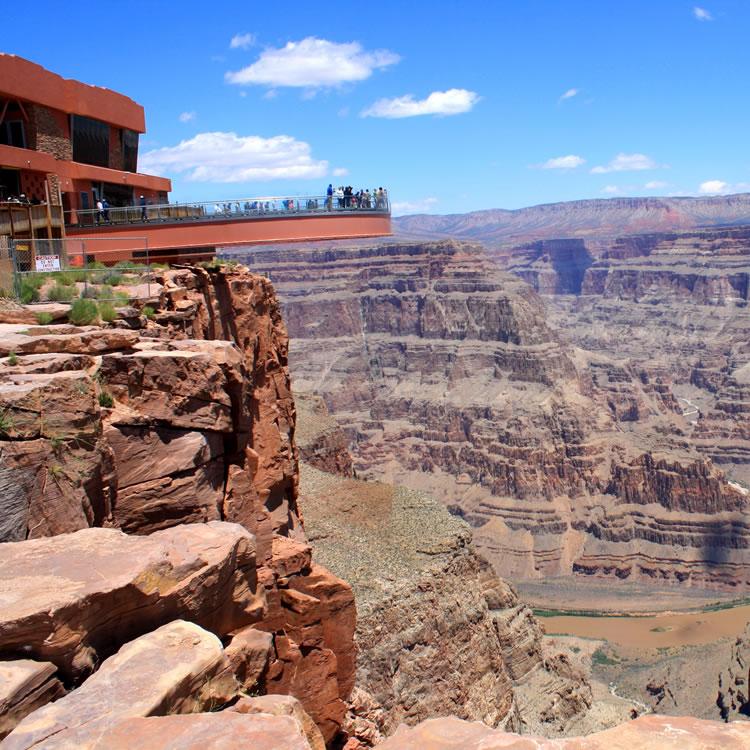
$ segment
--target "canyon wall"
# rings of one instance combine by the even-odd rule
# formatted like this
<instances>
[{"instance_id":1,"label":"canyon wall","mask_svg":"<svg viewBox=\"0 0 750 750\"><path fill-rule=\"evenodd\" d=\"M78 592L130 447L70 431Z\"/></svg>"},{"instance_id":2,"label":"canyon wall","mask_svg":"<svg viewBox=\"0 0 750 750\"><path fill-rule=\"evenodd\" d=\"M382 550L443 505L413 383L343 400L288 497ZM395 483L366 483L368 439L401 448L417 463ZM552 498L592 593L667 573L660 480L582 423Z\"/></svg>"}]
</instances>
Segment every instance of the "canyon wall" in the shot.
<instances>
[{"instance_id":1,"label":"canyon wall","mask_svg":"<svg viewBox=\"0 0 750 750\"><path fill-rule=\"evenodd\" d=\"M319 470L317 456L329 457L332 436L342 433L335 420L327 415L320 398L297 393L299 449L308 459L301 461L300 504L304 511L306 531L322 563L352 584L358 606L357 634L358 652L353 729L363 740L390 734L402 723L414 724L429 717L448 714L527 732L531 728L550 737L565 733L585 717L592 702L591 688L583 674L572 668L564 656L548 650L541 625L513 591L474 550L469 527L428 494L377 482L365 482L331 470Z\"/></svg>"},{"instance_id":2,"label":"canyon wall","mask_svg":"<svg viewBox=\"0 0 750 750\"><path fill-rule=\"evenodd\" d=\"M0 334L4 376L0 389L3 440L0 444L0 513L5 554L0 654L53 663L67 689L76 686L125 643L179 617L192 620L223 640L244 689L296 695L329 742L341 734L354 679L354 600L350 586L313 561L297 505L297 452L294 439L295 414L287 363L287 335L271 283L244 270L190 268L165 272L153 287L155 315L149 318L127 309L111 327L90 327L2 324ZM58 651L55 645L68 629L76 634L73 642Z\"/></svg>"},{"instance_id":3,"label":"canyon wall","mask_svg":"<svg viewBox=\"0 0 750 750\"><path fill-rule=\"evenodd\" d=\"M452 242L391 242L380 244L255 250L243 257L254 269L271 276L280 295L291 338L291 360L297 389L321 394L348 436L357 475L430 492L475 527L475 542L501 574L519 578L574 574L689 583L693 585L744 589L750 582L746 493L728 483L722 473L685 437L690 425L665 375L653 367L638 367L622 358L573 348L550 327L543 302L526 283L500 270L480 247Z\"/></svg>"}]
</instances>

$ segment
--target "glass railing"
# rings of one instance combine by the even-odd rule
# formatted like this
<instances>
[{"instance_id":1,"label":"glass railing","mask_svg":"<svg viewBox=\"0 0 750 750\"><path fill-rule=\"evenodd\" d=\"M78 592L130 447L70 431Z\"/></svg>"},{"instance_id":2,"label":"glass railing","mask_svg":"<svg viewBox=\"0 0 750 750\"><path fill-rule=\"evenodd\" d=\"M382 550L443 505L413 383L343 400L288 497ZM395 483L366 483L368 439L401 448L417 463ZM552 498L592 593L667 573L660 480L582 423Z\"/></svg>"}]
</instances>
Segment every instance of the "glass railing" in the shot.
<instances>
[{"instance_id":1,"label":"glass railing","mask_svg":"<svg viewBox=\"0 0 750 750\"><path fill-rule=\"evenodd\" d=\"M123 207L111 207L104 209L76 210L64 213L67 226L88 227L153 223L255 219L272 217L317 215L331 213L360 213L364 212L390 214L390 204L387 192L347 196L307 196L271 197L185 203L152 204Z\"/></svg>"}]
</instances>

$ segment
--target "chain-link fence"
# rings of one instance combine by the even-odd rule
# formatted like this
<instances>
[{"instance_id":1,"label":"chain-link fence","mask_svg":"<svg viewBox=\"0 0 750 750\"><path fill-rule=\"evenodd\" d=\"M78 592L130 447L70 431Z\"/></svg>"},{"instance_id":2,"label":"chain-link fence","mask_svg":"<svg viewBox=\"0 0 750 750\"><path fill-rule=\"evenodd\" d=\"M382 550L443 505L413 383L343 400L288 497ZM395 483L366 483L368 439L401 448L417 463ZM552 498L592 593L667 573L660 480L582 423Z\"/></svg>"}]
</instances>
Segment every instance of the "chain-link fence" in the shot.
<instances>
[{"instance_id":1,"label":"chain-link fence","mask_svg":"<svg viewBox=\"0 0 750 750\"><path fill-rule=\"evenodd\" d=\"M70 302L77 298L87 298L122 306L132 301L152 298L154 272L159 269L150 263L146 238L102 238L31 239L6 241L7 251L0 245L0 282L12 280L4 290L11 291L24 304L55 302ZM2 274L5 262L9 271L7 276Z\"/></svg>"}]
</instances>

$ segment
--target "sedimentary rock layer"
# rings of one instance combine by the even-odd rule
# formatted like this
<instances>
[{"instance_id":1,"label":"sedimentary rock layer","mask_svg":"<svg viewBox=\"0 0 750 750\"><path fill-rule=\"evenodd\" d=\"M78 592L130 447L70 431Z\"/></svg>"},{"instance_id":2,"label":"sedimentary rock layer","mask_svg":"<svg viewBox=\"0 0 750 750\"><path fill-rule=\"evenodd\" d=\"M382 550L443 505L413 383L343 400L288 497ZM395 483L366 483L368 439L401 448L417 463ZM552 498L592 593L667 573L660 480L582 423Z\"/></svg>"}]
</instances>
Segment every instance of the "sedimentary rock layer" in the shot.
<instances>
[{"instance_id":1,"label":"sedimentary rock layer","mask_svg":"<svg viewBox=\"0 0 750 750\"><path fill-rule=\"evenodd\" d=\"M503 574L524 578L575 573L690 582L702 586L750 586L750 538L746 516L748 497L728 483L720 471L685 438L686 420L663 372L569 347L549 325L542 300L526 284L499 269L481 248L454 242L385 244L253 251L246 262L272 277L280 295L292 339L291 358L296 388L321 395L347 434L357 475L430 491L475 526L477 544Z\"/></svg>"}]
</instances>

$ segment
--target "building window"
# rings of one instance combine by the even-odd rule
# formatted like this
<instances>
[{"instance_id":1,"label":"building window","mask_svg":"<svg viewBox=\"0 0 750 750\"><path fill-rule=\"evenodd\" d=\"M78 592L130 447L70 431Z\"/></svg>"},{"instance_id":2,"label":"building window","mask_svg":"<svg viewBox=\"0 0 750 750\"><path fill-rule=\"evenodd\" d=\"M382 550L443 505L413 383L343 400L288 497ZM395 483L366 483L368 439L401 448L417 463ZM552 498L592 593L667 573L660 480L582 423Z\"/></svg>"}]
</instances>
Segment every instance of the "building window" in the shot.
<instances>
[{"instance_id":1,"label":"building window","mask_svg":"<svg viewBox=\"0 0 750 750\"><path fill-rule=\"evenodd\" d=\"M105 167L109 167L109 146L110 126L100 121L77 115L71 115L71 127L73 151L73 161Z\"/></svg>"},{"instance_id":2,"label":"building window","mask_svg":"<svg viewBox=\"0 0 750 750\"><path fill-rule=\"evenodd\" d=\"M24 124L22 120L6 120L0 124L0 144L22 148L26 147Z\"/></svg>"},{"instance_id":3,"label":"building window","mask_svg":"<svg viewBox=\"0 0 750 750\"><path fill-rule=\"evenodd\" d=\"M137 132L127 129L121 129L123 170L134 173L137 172L138 144L139 137Z\"/></svg>"}]
</instances>

